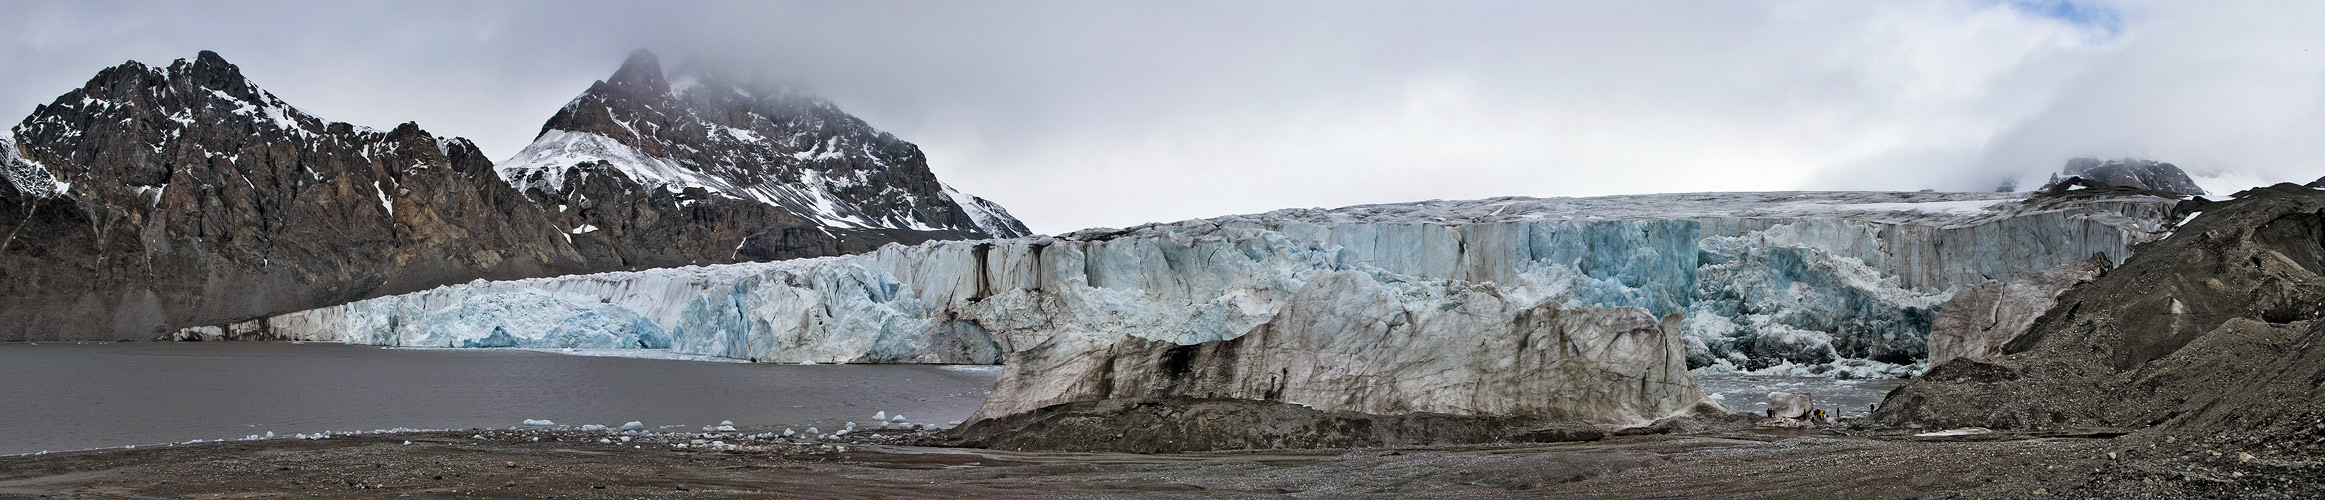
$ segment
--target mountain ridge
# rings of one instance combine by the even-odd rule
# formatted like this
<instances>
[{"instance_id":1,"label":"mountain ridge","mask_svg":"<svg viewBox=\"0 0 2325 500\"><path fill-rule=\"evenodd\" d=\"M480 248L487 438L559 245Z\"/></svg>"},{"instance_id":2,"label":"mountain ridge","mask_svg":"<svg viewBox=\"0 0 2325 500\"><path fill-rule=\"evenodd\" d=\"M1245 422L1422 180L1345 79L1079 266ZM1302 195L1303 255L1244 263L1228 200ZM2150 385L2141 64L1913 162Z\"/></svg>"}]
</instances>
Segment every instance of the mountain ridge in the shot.
<instances>
[{"instance_id":1,"label":"mountain ridge","mask_svg":"<svg viewBox=\"0 0 2325 500\"><path fill-rule=\"evenodd\" d=\"M34 109L0 144L0 275L0 340L148 340L180 328L246 322L276 314L478 279L508 279L692 264L782 259L869 251L887 243L990 236L976 227L895 228L872 223L838 228L778 206L727 201L700 187L663 189L619 171L600 169L562 179L564 197L536 199L503 178L492 160L466 138L438 137L409 122L384 131L316 118L266 91L213 51L160 67L131 61L99 71L93 79ZM956 204L952 210L922 220L969 220ZM914 214L933 210L906 206L891 212ZM615 82L653 85L624 75Z\"/></svg>"}]
</instances>

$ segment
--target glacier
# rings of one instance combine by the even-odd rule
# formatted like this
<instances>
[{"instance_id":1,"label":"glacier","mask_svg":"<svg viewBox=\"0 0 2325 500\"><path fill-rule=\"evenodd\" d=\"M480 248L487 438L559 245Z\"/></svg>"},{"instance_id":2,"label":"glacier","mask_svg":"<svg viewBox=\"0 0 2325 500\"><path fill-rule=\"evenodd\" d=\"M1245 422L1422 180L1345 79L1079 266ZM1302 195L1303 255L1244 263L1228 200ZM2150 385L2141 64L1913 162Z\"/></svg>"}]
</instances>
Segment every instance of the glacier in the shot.
<instances>
[{"instance_id":1,"label":"glacier","mask_svg":"<svg viewBox=\"0 0 2325 500\"><path fill-rule=\"evenodd\" d=\"M273 338L425 347L643 348L765 362L1008 364L980 419L1061 403L1135 394L1268 399L1335 411L1562 415L1600 423L1641 422L1701 401L1689 370L1806 370L1809 374L1902 375L1925 358L1937 307L1957 290L1992 280L2006 281L2098 255L2120 264L2131 245L2159 237L2176 199L2136 194L1773 192L1437 201L1273 212L1024 238L892 245L861 255L460 284L267 318ZM1229 370L1231 375L1187 380L1189 370Z\"/></svg>"}]
</instances>

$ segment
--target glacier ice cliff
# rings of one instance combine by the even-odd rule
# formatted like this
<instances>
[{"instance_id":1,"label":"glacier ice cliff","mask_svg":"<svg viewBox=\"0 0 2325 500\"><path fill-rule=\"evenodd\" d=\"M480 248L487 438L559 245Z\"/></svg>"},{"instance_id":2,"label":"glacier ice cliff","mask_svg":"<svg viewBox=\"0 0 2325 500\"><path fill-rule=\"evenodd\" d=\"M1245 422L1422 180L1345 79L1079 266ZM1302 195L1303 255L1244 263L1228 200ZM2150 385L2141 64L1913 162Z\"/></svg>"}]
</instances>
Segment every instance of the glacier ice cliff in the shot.
<instances>
[{"instance_id":1,"label":"glacier ice cliff","mask_svg":"<svg viewBox=\"0 0 2325 500\"><path fill-rule=\"evenodd\" d=\"M1358 413L1546 414L1605 424L1638 423L1700 401L1689 368L1751 370L1850 363L1903 371L1925 356L1937 306L1957 290L1990 280L2006 280L2100 255L2119 263L2131 244L2154 238L2176 199L2125 192L2077 192L2072 194L1779 192L1652 195L1565 199L1504 198L1290 210L1041 237L896 245L853 256L461 284L269 318L273 337L408 346L644 347L768 362L1009 363L980 418L1079 400L1159 396L1252 398Z\"/></svg>"}]
</instances>

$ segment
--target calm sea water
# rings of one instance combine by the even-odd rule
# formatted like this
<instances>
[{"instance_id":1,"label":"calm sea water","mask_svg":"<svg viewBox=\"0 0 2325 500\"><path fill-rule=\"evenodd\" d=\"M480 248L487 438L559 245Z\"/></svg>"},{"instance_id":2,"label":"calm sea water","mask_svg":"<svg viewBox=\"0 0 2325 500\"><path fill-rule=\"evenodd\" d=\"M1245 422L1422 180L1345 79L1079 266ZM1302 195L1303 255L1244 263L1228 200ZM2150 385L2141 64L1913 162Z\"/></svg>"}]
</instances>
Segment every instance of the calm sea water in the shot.
<instances>
[{"instance_id":1,"label":"calm sea water","mask_svg":"<svg viewBox=\"0 0 2325 500\"><path fill-rule=\"evenodd\" d=\"M0 455L238 438L250 435L356 431L398 428L445 429L518 426L526 419L548 419L563 425L645 423L651 428L694 429L728 420L744 427L803 426L835 427L845 420L868 424L874 411L901 414L918 423L946 423L967 418L990 391L998 367L949 367L914 365L784 365L578 356L505 349L390 349L346 344L230 343L0 344ZM1903 381L1710 375L1698 378L1705 392L1733 408L1756 413L1766 408L1764 396L1773 391L1812 393L1820 406L1854 417Z\"/></svg>"},{"instance_id":2,"label":"calm sea water","mask_svg":"<svg viewBox=\"0 0 2325 500\"><path fill-rule=\"evenodd\" d=\"M876 410L905 415L914 422L941 424L966 418L989 393L997 368L902 365L780 365L575 356L516 350L411 350L332 344L228 343L0 344L0 455L234 438L269 432L282 436L325 431L362 431L403 427L427 429L516 426L526 419L549 419L564 425L598 424L616 426L628 421L693 430L728 419L740 426L830 426L846 420L867 423Z\"/></svg>"}]
</instances>

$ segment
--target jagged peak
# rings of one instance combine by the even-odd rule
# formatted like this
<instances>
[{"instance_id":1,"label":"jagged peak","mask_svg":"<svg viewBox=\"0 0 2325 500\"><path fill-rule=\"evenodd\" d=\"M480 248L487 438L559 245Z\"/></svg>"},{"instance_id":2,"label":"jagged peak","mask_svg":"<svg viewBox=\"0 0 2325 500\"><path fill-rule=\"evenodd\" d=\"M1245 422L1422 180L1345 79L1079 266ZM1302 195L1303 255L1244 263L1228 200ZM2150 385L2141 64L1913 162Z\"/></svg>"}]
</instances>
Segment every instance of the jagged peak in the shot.
<instances>
[{"instance_id":1,"label":"jagged peak","mask_svg":"<svg viewBox=\"0 0 2325 500\"><path fill-rule=\"evenodd\" d=\"M220 91L236 98L264 105L273 98L242 74L239 67L229 62L215 52L202 49L192 60L178 59L168 68L172 77L182 75L197 87Z\"/></svg>"},{"instance_id":2,"label":"jagged peak","mask_svg":"<svg viewBox=\"0 0 2325 500\"><path fill-rule=\"evenodd\" d=\"M638 49L630 54L622 65L606 82L614 87L656 94L669 94L670 87L657 57L647 49Z\"/></svg>"},{"instance_id":3,"label":"jagged peak","mask_svg":"<svg viewBox=\"0 0 2325 500\"><path fill-rule=\"evenodd\" d=\"M198 74L213 74L221 76L229 76L239 80L241 75L238 67L226 60L216 52L208 50L200 50L190 65ZM180 58L180 62L186 61Z\"/></svg>"},{"instance_id":4,"label":"jagged peak","mask_svg":"<svg viewBox=\"0 0 2325 500\"><path fill-rule=\"evenodd\" d=\"M332 136L361 141L397 141L438 150L448 157L455 148L409 121L386 131L326 120L305 112L257 85L218 53L204 50L190 58L177 59L161 68L131 60L102 70L81 87L58 96L53 102L38 107L12 130L18 148L0 148L0 165L21 191L37 193L43 177L52 178L56 193L63 193L89 171L119 168L121 161L90 163L76 144L85 144L84 137L133 137L158 153L192 139L194 148L226 155L219 145L188 138L192 130L216 126L236 130L246 120L261 131L279 131L283 134L262 133L243 137L240 141L308 143Z\"/></svg>"},{"instance_id":5,"label":"jagged peak","mask_svg":"<svg viewBox=\"0 0 2325 500\"><path fill-rule=\"evenodd\" d=\"M794 85L756 73L689 60L664 68L652 52L641 50L633 53L612 77L595 82L546 121L532 143L494 167L497 174L521 192L536 190L562 195L568 172L609 167L642 184L675 190L697 188L722 197L778 206L833 227L935 230L962 229L1001 235L1023 234L1022 224L989 201L948 193L925 167L926 156L917 147L879 129Z\"/></svg>"}]
</instances>

